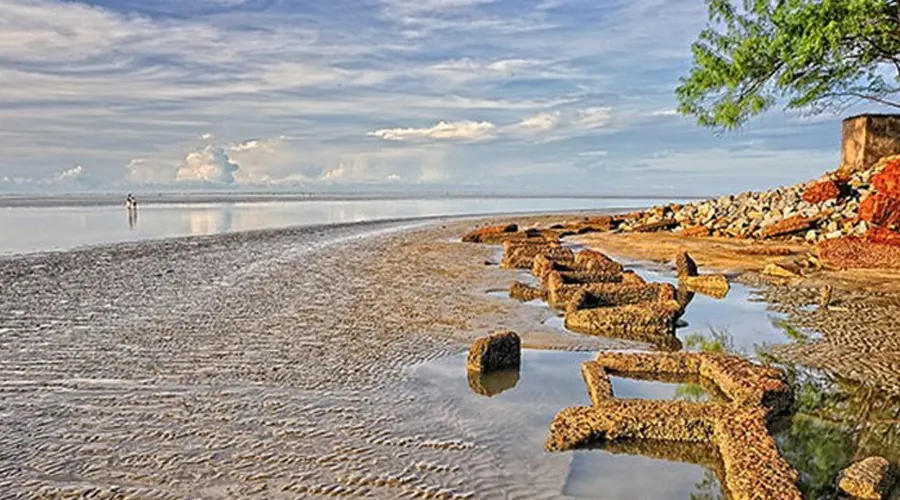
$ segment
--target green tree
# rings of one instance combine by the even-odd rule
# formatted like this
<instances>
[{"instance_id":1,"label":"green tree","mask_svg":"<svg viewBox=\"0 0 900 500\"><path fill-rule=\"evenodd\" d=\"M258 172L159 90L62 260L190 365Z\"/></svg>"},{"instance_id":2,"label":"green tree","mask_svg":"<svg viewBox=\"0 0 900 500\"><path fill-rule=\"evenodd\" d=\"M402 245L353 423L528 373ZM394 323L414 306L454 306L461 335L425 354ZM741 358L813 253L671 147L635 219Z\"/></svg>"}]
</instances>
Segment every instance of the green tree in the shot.
<instances>
[{"instance_id":1,"label":"green tree","mask_svg":"<svg viewBox=\"0 0 900 500\"><path fill-rule=\"evenodd\" d=\"M692 47L693 65L688 76L682 79L676 91L680 113L695 116L700 125L730 130L773 106L780 100L786 101L786 108L810 112L841 110L861 100L865 100L900 108L900 0L741 0L741 6L730 0L705 0L710 20Z\"/></svg>"}]
</instances>

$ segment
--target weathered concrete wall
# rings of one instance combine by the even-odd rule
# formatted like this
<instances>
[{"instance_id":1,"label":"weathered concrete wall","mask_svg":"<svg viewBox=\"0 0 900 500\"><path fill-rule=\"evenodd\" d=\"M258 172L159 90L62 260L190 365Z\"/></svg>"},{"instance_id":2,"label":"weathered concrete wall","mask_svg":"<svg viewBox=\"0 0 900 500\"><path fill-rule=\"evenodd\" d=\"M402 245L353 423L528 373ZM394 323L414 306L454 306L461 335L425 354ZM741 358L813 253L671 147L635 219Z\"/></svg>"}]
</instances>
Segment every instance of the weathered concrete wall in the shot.
<instances>
[{"instance_id":1,"label":"weathered concrete wall","mask_svg":"<svg viewBox=\"0 0 900 500\"><path fill-rule=\"evenodd\" d=\"M841 170L852 172L870 167L882 157L891 155L900 154L900 115L861 115L843 120L842 128L842 149Z\"/></svg>"}]
</instances>

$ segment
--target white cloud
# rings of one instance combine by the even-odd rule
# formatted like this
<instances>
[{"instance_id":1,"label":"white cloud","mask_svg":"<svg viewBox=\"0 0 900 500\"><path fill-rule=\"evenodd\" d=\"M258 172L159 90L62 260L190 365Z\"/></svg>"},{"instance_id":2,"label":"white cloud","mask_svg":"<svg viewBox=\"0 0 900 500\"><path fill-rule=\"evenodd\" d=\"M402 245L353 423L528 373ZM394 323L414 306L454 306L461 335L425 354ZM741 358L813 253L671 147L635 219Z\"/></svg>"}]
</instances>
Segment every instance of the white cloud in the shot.
<instances>
[{"instance_id":1,"label":"white cloud","mask_svg":"<svg viewBox=\"0 0 900 500\"><path fill-rule=\"evenodd\" d=\"M127 171L124 181L127 183L144 184L168 184L175 181L177 168L177 164L143 158L134 158L124 167Z\"/></svg>"},{"instance_id":2,"label":"white cloud","mask_svg":"<svg viewBox=\"0 0 900 500\"><path fill-rule=\"evenodd\" d=\"M86 174L83 165L77 165L71 168L63 170L57 174L54 178L54 182L71 182L79 180L84 178Z\"/></svg>"},{"instance_id":3,"label":"white cloud","mask_svg":"<svg viewBox=\"0 0 900 500\"><path fill-rule=\"evenodd\" d=\"M557 111L553 112L538 113L525 118L519 124L520 127L531 130L542 131L547 131L555 129L563 122L563 117L561 112Z\"/></svg>"},{"instance_id":4,"label":"white cloud","mask_svg":"<svg viewBox=\"0 0 900 500\"><path fill-rule=\"evenodd\" d=\"M187 182L198 182L222 184L231 184L235 182L234 173L240 169L239 165L233 162L224 149L212 145L208 145L201 150L189 153L182 164L176 172L176 181Z\"/></svg>"},{"instance_id":5,"label":"white cloud","mask_svg":"<svg viewBox=\"0 0 900 500\"><path fill-rule=\"evenodd\" d=\"M578 156L585 157L604 157L609 155L609 152L604 150L597 150L595 151L587 151L579 153Z\"/></svg>"},{"instance_id":6,"label":"white cloud","mask_svg":"<svg viewBox=\"0 0 900 500\"><path fill-rule=\"evenodd\" d=\"M494 124L489 122L464 120L456 122L449 122L441 121L429 128L405 128L383 129L372 131L368 135L391 141L440 140L478 141L488 139L492 137L496 128Z\"/></svg>"},{"instance_id":7,"label":"white cloud","mask_svg":"<svg viewBox=\"0 0 900 500\"><path fill-rule=\"evenodd\" d=\"M491 3L498 0L384 0L384 4L387 10L402 14L414 14L440 12Z\"/></svg>"}]
</instances>

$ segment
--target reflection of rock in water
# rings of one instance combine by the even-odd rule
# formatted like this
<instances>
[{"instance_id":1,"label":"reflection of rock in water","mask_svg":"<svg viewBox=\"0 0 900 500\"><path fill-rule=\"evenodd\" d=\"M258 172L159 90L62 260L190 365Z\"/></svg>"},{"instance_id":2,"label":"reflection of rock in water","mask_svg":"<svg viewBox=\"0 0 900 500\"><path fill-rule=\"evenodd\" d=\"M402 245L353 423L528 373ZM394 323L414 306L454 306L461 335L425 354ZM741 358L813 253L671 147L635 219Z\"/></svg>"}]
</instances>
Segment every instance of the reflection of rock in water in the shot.
<instances>
[{"instance_id":1,"label":"reflection of rock in water","mask_svg":"<svg viewBox=\"0 0 900 500\"><path fill-rule=\"evenodd\" d=\"M678 286L676 294L676 300L678 303L680 308L684 311L694 299L695 292L690 290L684 286Z\"/></svg>"},{"instance_id":2,"label":"reflection of rock in water","mask_svg":"<svg viewBox=\"0 0 900 500\"><path fill-rule=\"evenodd\" d=\"M714 443L700 443L682 442L678 443L655 440L622 440L597 444L588 446L587 449L600 449L615 454L638 455L656 459L699 465L713 472L720 481L724 478L725 471L720 452Z\"/></svg>"},{"instance_id":3,"label":"reflection of rock in water","mask_svg":"<svg viewBox=\"0 0 900 500\"><path fill-rule=\"evenodd\" d=\"M467 370L469 385L472 391L479 395L491 397L516 386L520 377L519 369L515 368L492 372L484 374L476 371Z\"/></svg>"}]
</instances>

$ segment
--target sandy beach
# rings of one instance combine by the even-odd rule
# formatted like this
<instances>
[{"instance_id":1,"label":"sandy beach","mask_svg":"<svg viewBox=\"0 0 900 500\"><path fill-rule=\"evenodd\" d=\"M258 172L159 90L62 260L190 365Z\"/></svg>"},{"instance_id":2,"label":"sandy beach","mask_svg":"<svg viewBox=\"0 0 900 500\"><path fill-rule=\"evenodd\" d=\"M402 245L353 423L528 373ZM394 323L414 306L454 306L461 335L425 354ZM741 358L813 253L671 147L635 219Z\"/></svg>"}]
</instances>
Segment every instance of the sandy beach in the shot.
<instances>
[{"instance_id":1,"label":"sandy beach","mask_svg":"<svg viewBox=\"0 0 900 500\"><path fill-rule=\"evenodd\" d=\"M3 411L0 422L1 489L30 495L101 490L150 498L274 496L297 497L299 486L391 497L440 485L445 494L493 497L501 491L558 491L559 474L538 474L518 465L500 477L492 467L501 435L473 440L454 409L402 383L402 372L415 364L464 350L467 340L502 325L527 332L527 345L580 349L622 345L615 341L561 336L552 327L542 327L539 309L485 299L484 290L509 286L507 272L482 264L496 257L491 249L460 244L454 238L469 222L382 223L246 233L128 244L0 260L0 278L5 285L0 300ZM395 477L385 487L346 479L363 472L376 477ZM559 457L561 471L567 466L565 457Z\"/></svg>"},{"instance_id":2,"label":"sandy beach","mask_svg":"<svg viewBox=\"0 0 900 500\"><path fill-rule=\"evenodd\" d=\"M158 498L299 498L325 496L445 498L555 498L587 489L576 477L597 455L547 454L540 448L549 418L563 406L587 401L577 368L590 352L602 349L647 349L647 344L572 334L554 325L555 311L492 296L523 274L500 268L498 247L459 243L459 236L483 220L434 219L257 231L96 247L80 250L0 259L0 400L0 490L27 497ZM501 327L522 334L528 368L506 385L524 393L503 403L470 392L461 357L469 341ZM896 357L887 357L883 364L863 362L850 376L896 388ZM802 311L803 300L776 300L784 289L764 288L761 294L808 329L827 324ZM843 336L822 330L830 343L852 350L874 338L861 328ZM787 353L799 360L815 360L819 344L804 344ZM544 223L568 216L515 218L524 223ZM866 301L868 309L890 313L890 308ZM847 297L848 318L859 309ZM646 497L667 498L657 490Z\"/></svg>"}]
</instances>

